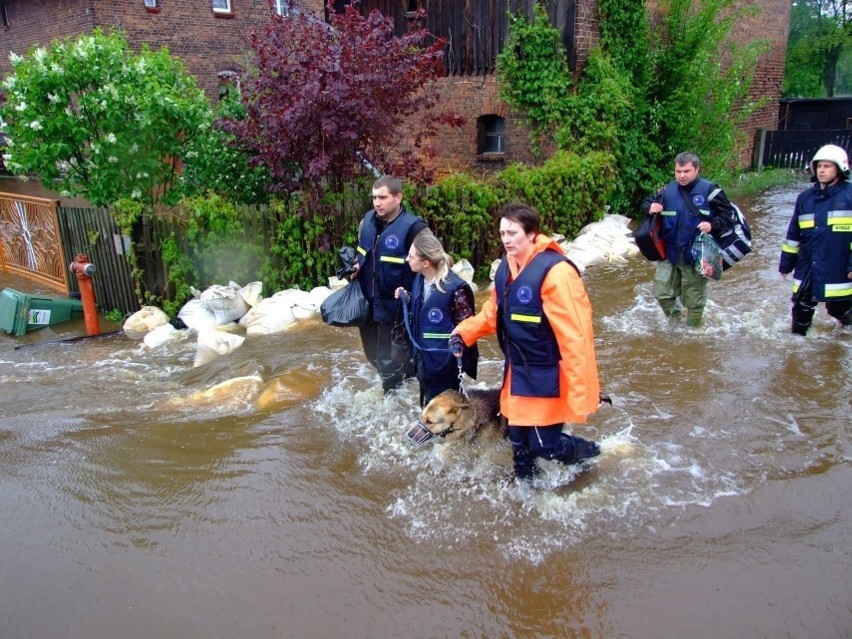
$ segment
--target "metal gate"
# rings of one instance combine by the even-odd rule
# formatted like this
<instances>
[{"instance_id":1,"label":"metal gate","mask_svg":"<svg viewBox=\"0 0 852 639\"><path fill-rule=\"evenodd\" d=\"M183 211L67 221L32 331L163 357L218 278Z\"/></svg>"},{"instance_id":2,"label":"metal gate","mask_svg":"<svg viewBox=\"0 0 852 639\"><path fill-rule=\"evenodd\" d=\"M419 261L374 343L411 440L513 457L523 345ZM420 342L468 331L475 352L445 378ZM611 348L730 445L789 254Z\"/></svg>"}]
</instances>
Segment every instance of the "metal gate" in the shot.
<instances>
[{"instance_id":1,"label":"metal gate","mask_svg":"<svg viewBox=\"0 0 852 639\"><path fill-rule=\"evenodd\" d=\"M770 168L780 168L803 169L807 168L816 151L822 146L828 144L835 144L849 151L852 146L852 130L771 130L759 129L755 152L755 169Z\"/></svg>"},{"instance_id":2,"label":"metal gate","mask_svg":"<svg viewBox=\"0 0 852 639\"><path fill-rule=\"evenodd\" d=\"M68 292L68 262L62 250L56 212L59 202L55 200L5 193L0 193L0 265L2 269L42 283L58 291Z\"/></svg>"}]
</instances>

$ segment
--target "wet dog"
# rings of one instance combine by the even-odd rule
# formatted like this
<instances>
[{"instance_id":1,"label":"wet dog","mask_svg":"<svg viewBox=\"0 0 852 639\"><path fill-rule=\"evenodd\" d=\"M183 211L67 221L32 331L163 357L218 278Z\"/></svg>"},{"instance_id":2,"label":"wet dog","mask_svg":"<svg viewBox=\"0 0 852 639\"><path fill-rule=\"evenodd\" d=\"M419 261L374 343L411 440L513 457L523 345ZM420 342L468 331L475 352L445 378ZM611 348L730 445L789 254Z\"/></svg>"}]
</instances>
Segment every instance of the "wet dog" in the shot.
<instances>
[{"instance_id":1,"label":"wet dog","mask_svg":"<svg viewBox=\"0 0 852 639\"><path fill-rule=\"evenodd\" d=\"M500 388L491 389L469 389L466 396L454 390L447 390L436 396L424 407L419 420L408 432L408 438L414 445L421 445L436 437L447 443L454 442L492 442L507 438L508 430L506 420L499 414Z\"/></svg>"}]
</instances>

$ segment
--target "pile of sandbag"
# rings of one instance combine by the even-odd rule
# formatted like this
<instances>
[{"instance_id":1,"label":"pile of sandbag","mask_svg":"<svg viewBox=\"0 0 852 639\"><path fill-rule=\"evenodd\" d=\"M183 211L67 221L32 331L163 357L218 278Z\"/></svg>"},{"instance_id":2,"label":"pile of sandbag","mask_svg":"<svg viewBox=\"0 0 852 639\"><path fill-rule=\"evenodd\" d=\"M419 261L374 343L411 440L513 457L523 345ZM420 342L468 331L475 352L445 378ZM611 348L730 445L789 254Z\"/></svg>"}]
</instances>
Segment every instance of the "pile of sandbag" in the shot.
<instances>
[{"instance_id":1,"label":"pile of sandbag","mask_svg":"<svg viewBox=\"0 0 852 639\"><path fill-rule=\"evenodd\" d=\"M581 274L590 266L609 263L625 263L629 258L640 254L633 238L633 234L629 227L632 218L618 214L605 214L602 220L588 224L582 228L575 239L569 242L563 236L556 234L550 236L559 244L566 256L577 268ZM492 284L501 260L497 259L492 262L490 270L490 277Z\"/></svg>"},{"instance_id":2,"label":"pile of sandbag","mask_svg":"<svg viewBox=\"0 0 852 639\"><path fill-rule=\"evenodd\" d=\"M247 336L269 334L283 331L299 320L303 320L318 314L323 300L332 292L329 287L316 287L309 292L302 291L298 289L288 289L276 293L272 296L262 300L245 314L238 322L245 327Z\"/></svg>"},{"instance_id":3,"label":"pile of sandbag","mask_svg":"<svg viewBox=\"0 0 852 639\"><path fill-rule=\"evenodd\" d=\"M186 326L199 332L208 328L213 328L237 321L259 302L262 289L262 281L253 282L243 287L232 281L227 286L213 285L201 292L191 286L193 298L186 303L178 313L178 317Z\"/></svg>"},{"instance_id":4,"label":"pile of sandbag","mask_svg":"<svg viewBox=\"0 0 852 639\"><path fill-rule=\"evenodd\" d=\"M293 288L278 292L266 299L261 298L262 282L258 281L244 286L231 281L227 286L213 285L202 291L192 288L193 297L179 310L177 323L197 333L197 348L194 366L201 366L240 347L248 336L269 334L285 330L297 322L317 315L324 299L333 292L328 286L317 287L308 292ZM135 339L142 339L148 348L157 348L180 334L163 311L157 307L146 306L125 321L124 332Z\"/></svg>"},{"instance_id":5,"label":"pile of sandbag","mask_svg":"<svg viewBox=\"0 0 852 639\"><path fill-rule=\"evenodd\" d=\"M567 242L563 238L555 237L568 258L578 267L581 272L590 266L609 263L625 263L628 258L640 254L634 240L632 232L629 227L631 219L623 215L617 214L605 214L602 220L588 224L581 229L578 235L574 240Z\"/></svg>"}]
</instances>

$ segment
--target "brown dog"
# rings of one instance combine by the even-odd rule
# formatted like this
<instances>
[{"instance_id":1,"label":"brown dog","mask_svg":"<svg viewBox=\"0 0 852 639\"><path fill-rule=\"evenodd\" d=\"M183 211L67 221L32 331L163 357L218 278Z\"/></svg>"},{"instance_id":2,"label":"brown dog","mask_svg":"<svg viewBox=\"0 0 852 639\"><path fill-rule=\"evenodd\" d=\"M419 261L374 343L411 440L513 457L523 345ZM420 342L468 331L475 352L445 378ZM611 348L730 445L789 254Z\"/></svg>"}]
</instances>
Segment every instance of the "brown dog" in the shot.
<instances>
[{"instance_id":1,"label":"brown dog","mask_svg":"<svg viewBox=\"0 0 852 639\"><path fill-rule=\"evenodd\" d=\"M508 437L507 421L499 413L500 388L493 389L472 389L467 391L467 397L455 390L447 390L432 399L423 409L419 422L408 431L408 438L418 446L435 437L440 437L447 443L462 440L471 443L476 440L494 441Z\"/></svg>"}]
</instances>

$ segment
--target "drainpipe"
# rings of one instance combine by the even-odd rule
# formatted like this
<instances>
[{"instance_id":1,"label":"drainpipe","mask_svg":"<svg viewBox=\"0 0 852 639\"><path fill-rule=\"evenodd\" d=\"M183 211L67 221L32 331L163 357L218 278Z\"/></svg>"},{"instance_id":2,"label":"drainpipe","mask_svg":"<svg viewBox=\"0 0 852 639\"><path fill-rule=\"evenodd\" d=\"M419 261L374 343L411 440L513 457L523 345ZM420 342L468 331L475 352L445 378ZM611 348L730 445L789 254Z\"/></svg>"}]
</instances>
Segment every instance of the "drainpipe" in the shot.
<instances>
[{"instance_id":1,"label":"drainpipe","mask_svg":"<svg viewBox=\"0 0 852 639\"><path fill-rule=\"evenodd\" d=\"M76 274L80 291L86 328L88 336L98 335L100 331L92 281L92 277L96 271L95 265L88 262L88 257L84 254L78 254L75 261L70 264L70 268L71 272Z\"/></svg>"}]
</instances>

